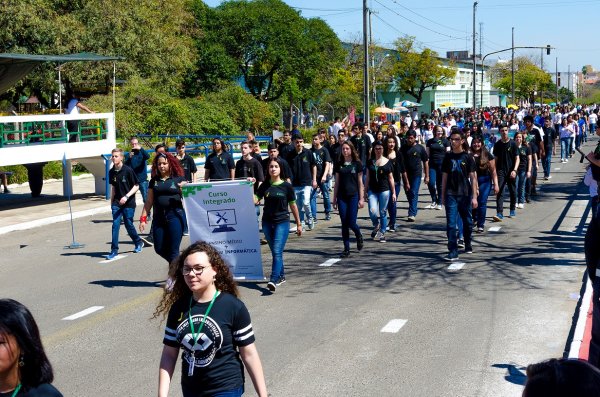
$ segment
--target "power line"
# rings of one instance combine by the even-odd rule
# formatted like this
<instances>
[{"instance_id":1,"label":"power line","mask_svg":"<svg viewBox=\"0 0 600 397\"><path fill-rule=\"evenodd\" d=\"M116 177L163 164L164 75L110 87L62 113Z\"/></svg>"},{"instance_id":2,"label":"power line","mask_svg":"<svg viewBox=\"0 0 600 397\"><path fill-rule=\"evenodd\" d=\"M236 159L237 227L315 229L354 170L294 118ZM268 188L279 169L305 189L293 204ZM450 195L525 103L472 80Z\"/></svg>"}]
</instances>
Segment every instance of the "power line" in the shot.
<instances>
[{"instance_id":1,"label":"power line","mask_svg":"<svg viewBox=\"0 0 600 397\"><path fill-rule=\"evenodd\" d=\"M414 24L427 30L442 36L450 38L458 39L462 40L462 38L457 38L457 37L442 33L439 32L429 28L423 25L413 21L410 19L402 15L396 11L383 4L377 0L374 0L374 1L393 13L406 20Z\"/></svg>"},{"instance_id":2,"label":"power line","mask_svg":"<svg viewBox=\"0 0 600 397\"><path fill-rule=\"evenodd\" d=\"M414 11L403 5L402 5L395 0L391 0L391 1L399 6L404 9L428 21L434 23L438 26L443 27L450 30L457 31L462 33L462 31L455 28L444 25L438 22L428 18Z\"/></svg>"},{"instance_id":3,"label":"power line","mask_svg":"<svg viewBox=\"0 0 600 397\"><path fill-rule=\"evenodd\" d=\"M407 36L407 34L399 30L394 26L386 21L377 14L373 13L372 15L379 20L389 27L402 35Z\"/></svg>"}]
</instances>

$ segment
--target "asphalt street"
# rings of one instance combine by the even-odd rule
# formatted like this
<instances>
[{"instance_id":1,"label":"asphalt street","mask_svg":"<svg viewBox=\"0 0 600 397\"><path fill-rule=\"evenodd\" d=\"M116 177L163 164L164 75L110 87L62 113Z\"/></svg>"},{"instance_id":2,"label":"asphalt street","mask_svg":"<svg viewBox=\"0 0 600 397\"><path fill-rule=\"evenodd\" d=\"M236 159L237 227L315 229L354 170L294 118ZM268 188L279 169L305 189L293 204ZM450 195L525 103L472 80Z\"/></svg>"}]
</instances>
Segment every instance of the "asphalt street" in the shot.
<instances>
[{"instance_id":1,"label":"asphalt street","mask_svg":"<svg viewBox=\"0 0 600 397\"><path fill-rule=\"evenodd\" d=\"M584 274L583 235L589 210L587 188L581 183L584 167L574 158L567 164L553 163L553 179L540 182L540 195L513 218L500 223L487 222L485 234L475 234L472 255L462 254L460 262L453 271L442 258L446 254L445 211L421 209L430 201L425 185L421 187L420 210L415 223L406 223L406 196L402 191L399 202L400 228L383 244L369 240L360 254L353 248L350 258L334 262L342 248L338 217L325 222L321 213L316 228L300 237L291 236L285 249L286 282L272 295L263 283L241 283L242 298L250 311L271 396L520 396L526 364L565 354ZM55 372L55 385L67 396L155 396L164 322L151 318L162 291L168 265L149 248L136 255L125 231L121 228L121 259L107 262L103 258L110 250L110 213L104 212L74 220L76 239L86 247L73 250L63 248L72 241L69 221L3 234L0 243L0 296L14 298L29 306L37 320ZM266 246L261 247L265 276L270 272L270 253ZM364 208L358 221L367 237L371 228ZM179 365L171 389L171 396L179 396ZM93 307L87 315L68 321L64 318ZM495 213L494 199L489 200L488 219ZM249 396L255 395L249 377L245 386Z\"/></svg>"}]
</instances>

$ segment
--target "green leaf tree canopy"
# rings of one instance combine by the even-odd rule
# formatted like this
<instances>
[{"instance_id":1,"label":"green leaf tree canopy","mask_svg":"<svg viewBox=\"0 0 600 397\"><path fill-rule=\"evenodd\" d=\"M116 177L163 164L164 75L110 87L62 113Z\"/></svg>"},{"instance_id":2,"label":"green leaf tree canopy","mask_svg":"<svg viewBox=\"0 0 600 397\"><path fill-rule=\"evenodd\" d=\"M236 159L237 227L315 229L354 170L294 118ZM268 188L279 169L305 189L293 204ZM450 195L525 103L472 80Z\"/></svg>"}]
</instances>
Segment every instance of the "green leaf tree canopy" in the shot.
<instances>
[{"instance_id":1,"label":"green leaf tree canopy","mask_svg":"<svg viewBox=\"0 0 600 397\"><path fill-rule=\"evenodd\" d=\"M415 37L409 36L397 39L395 43L396 50L398 54L396 59L392 60L391 71L396 87L399 91L409 94L415 98L417 102L421 102L424 91L428 88L435 88L436 86L445 84L456 76L456 69L451 65L445 66L439 58L437 53L428 48L426 48L419 52L415 49Z\"/></svg>"},{"instance_id":2,"label":"green leaf tree canopy","mask_svg":"<svg viewBox=\"0 0 600 397\"><path fill-rule=\"evenodd\" d=\"M555 87L552 82L551 76L537 66L527 57L515 57L515 94L517 98L525 98L534 101L534 92L542 90L548 92L555 92L551 89ZM494 80L494 85L505 92L511 92L512 88L511 63L498 63L492 67L491 74Z\"/></svg>"}]
</instances>

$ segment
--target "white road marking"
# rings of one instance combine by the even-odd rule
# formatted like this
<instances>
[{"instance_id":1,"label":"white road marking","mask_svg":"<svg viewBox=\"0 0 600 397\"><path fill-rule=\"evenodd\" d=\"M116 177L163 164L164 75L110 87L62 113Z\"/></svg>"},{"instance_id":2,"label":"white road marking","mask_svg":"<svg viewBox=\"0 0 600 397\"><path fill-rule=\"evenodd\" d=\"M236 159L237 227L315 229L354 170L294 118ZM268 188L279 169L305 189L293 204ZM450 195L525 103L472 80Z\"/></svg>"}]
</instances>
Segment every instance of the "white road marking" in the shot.
<instances>
[{"instance_id":1,"label":"white road marking","mask_svg":"<svg viewBox=\"0 0 600 397\"><path fill-rule=\"evenodd\" d=\"M554 168L555 171L557 171L561 170L561 168Z\"/></svg>"},{"instance_id":2,"label":"white road marking","mask_svg":"<svg viewBox=\"0 0 600 397\"><path fill-rule=\"evenodd\" d=\"M104 260L99 262L99 264L103 264L113 262L124 258L128 256L126 255L119 254L115 258L108 260L110 259L106 259Z\"/></svg>"},{"instance_id":3,"label":"white road marking","mask_svg":"<svg viewBox=\"0 0 600 397\"><path fill-rule=\"evenodd\" d=\"M329 267L338 262L342 260L339 258L331 258L333 259L329 259L323 263L318 266L320 267Z\"/></svg>"},{"instance_id":4,"label":"white road marking","mask_svg":"<svg viewBox=\"0 0 600 397\"><path fill-rule=\"evenodd\" d=\"M497 232L501 230L501 227L499 226L496 226L488 228L488 231L493 232Z\"/></svg>"},{"instance_id":5,"label":"white road marking","mask_svg":"<svg viewBox=\"0 0 600 397\"><path fill-rule=\"evenodd\" d=\"M93 306L91 307L79 312L67 317L63 318L62 320L71 321L85 316L95 312L103 309L105 307L103 306Z\"/></svg>"},{"instance_id":6,"label":"white road marking","mask_svg":"<svg viewBox=\"0 0 600 397\"><path fill-rule=\"evenodd\" d=\"M466 263L464 262L453 262L448 268L448 270L461 270Z\"/></svg>"},{"instance_id":7,"label":"white road marking","mask_svg":"<svg viewBox=\"0 0 600 397\"><path fill-rule=\"evenodd\" d=\"M592 294L592 286L590 281L588 277L584 295L581 302L578 318L574 334L569 351L569 355L568 358L579 358L579 353L583 339L584 335L587 317L591 302Z\"/></svg>"},{"instance_id":8,"label":"white road marking","mask_svg":"<svg viewBox=\"0 0 600 397\"><path fill-rule=\"evenodd\" d=\"M569 296L570 299L578 301L580 297L580 294L578 293L570 293Z\"/></svg>"},{"instance_id":9,"label":"white road marking","mask_svg":"<svg viewBox=\"0 0 600 397\"><path fill-rule=\"evenodd\" d=\"M402 319L392 319L382 328L380 332L384 333L396 333L406 324L408 320Z\"/></svg>"}]
</instances>

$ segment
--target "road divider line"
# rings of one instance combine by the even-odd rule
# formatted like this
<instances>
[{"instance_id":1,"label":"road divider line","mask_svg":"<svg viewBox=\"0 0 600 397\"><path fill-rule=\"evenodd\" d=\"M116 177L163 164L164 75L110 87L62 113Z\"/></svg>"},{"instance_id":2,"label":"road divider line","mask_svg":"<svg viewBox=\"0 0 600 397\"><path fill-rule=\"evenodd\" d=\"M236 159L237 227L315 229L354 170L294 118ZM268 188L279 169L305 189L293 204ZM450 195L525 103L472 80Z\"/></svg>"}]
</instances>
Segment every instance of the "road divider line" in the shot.
<instances>
[{"instance_id":1,"label":"road divider line","mask_svg":"<svg viewBox=\"0 0 600 397\"><path fill-rule=\"evenodd\" d=\"M553 169L556 171L562 170L560 169L562 168L558 167Z\"/></svg>"},{"instance_id":2,"label":"road divider line","mask_svg":"<svg viewBox=\"0 0 600 397\"><path fill-rule=\"evenodd\" d=\"M385 333L396 333L406 324L408 320L404 319L392 319L382 328L380 332Z\"/></svg>"},{"instance_id":3,"label":"road divider line","mask_svg":"<svg viewBox=\"0 0 600 397\"><path fill-rule=\"evenodd\" d=\"M106 259L99 262L97 263L101 264L104 264L116 261L124 258L128 256L120 254L115 257L116 258L110 259Z\"/></svg>"},{"instance_id":4,"label":"road divider line","mask_svg":"<svg viewBox=\"0 0 600 397\"><path fill-rule=\"evenodd\" d=\"M79 312L67 317L63 318L62 320L70 321L75 320L93 313L100 310L104 309L104 306L93 306L91 307Z\"/></svg>"},{"instance_id":5,"label":"road divider line","mask_svg":"<svg viewBox=\"0 0 600 397\"><path fill-rule=\"evenodd\" d=\"M329 267L338 262L342 260L339 258L331 258L333 259L328 259L328 260L320 264L319 267Z\"/></svg>"},{"instance_id":6,"label":"road divider line","mask_svg":"<svg viewBox=\"0 0 600 397\"><path fill-rule=\"evenodd\" d=\"M497 232L501 230L501 227L499 226L496 226L488 228L488 231L493 232Z\"/></svg>"},{"instance_id":7,"label":"road divider line","mask_svg":"<svg viewBox=\"0 0 600 397\"><path fill-rule=\"evenodd\" d=\"M454 262L456 263L452 263L448 268L448 270L460 270L463 268L466 263L464 262Z\"/></svg>"}]
</instances>

